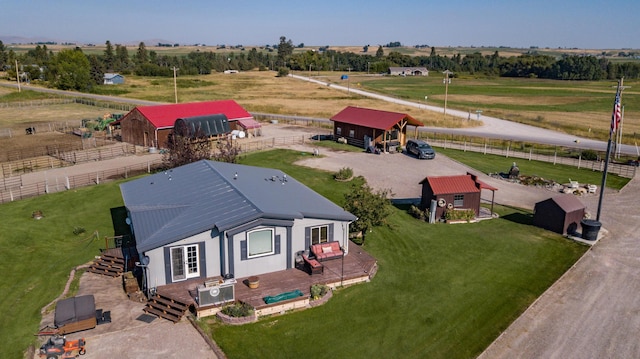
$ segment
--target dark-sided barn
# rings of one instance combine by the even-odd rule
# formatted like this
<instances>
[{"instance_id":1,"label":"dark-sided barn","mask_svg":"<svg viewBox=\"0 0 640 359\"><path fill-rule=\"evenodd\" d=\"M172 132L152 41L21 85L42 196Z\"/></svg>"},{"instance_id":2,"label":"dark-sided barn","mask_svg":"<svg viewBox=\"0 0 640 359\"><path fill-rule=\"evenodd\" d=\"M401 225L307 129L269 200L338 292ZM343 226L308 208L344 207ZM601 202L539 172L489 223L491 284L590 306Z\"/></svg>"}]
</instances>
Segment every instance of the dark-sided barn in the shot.
<instances>
[{"instance_id":1,"label":"dark-sided barn","mask_svg":"<svg viewBox=\"0 0 640 359\"><path fill-rule=\"evenodd\" d=\"M348 106L330 119L334 122L334 138L345 138L347 143L358 147L367 148L374 146L381 148L388 149L393 146L404 146L407 140L406 135L408 125L415 126L417 136L417 127L424 124L407 114Z\"/></svg>"}]
</instances>

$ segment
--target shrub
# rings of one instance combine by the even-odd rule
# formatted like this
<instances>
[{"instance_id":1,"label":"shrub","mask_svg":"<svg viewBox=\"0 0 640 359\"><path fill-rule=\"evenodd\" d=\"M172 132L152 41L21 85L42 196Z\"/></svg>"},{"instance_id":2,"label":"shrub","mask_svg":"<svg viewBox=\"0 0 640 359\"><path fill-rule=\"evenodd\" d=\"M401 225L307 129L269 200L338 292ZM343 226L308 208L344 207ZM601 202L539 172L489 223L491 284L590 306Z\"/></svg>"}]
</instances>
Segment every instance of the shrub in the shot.
<instances>
[{"instance_id":1,"label":"shrub","mask_svg":"<svg viewBox=\"0 0 640 359\"><path fill-rule=\"evenodd\" d=\"M328 293L329 289L329 287L325 285L321 284L314 284L313 286L312 284L310 291L312 300L316 300L321 298L326 294Z\"/></svg>"},{"instance_id":2,"label":"shrub","mask_svg":"<svg viewBox=\"0 0 640 359\"><path fill-rule=\"evenodd\" d=\"M334 173L334 178L337 180L347 180L353 177L353 171L351 168L345 167L343 168L341 168L338 172Z\"/></svg>"},{"instance_id":3,"label":"shrub","mask_svg":"<svg viewBox=\"0 0 640 359\"><path fill-rule=\"evenodd\" d=\"M253 315L253 308L249 304L242 302L236 302L226 306L221 310L222 313L231 317L247 317Z\"/></svg>"},{"instance_id":4,"label":"shrub","mask_svg":"<svg viewBox=\"0 0 640 359\"><path fill-rule=\"evenodd\" d=\"M428 210L423 210L418 207L412 204L408 211L410 215L418 219L425 221L429 216Z\"/></svg>"},{"instance_id":5,"label":"shrub","mask_svg":"<svg viewBox=\"0 0 640 359\"><path fill-rule=\"evenodd\" d=\"M596 161L598 158L598 154L593 150L588 149L582 151L581 154L582 159L587 160Z\"/></svg>"},{"instance_id":6,"label":"shrub","mask_svg":"<svg viewBox=\"0 0 640 359\"><path fill-rule=\"evenodd\" d=\"M76 235L78 235L86 232L86 229L82 227L74 227L73 232Z\"/></svg>"},{"instance_id":7,"label":"shrub","mask_svg":"<svg viewBox=\"0 0 640 359\"><path fill-rule=\"evenodd\" d=\"M471 209L458 210L450 209L445 212L445 219L449 221L462 220L469 222L475 218L475 211Z\"/></svg>"}]
</instances>

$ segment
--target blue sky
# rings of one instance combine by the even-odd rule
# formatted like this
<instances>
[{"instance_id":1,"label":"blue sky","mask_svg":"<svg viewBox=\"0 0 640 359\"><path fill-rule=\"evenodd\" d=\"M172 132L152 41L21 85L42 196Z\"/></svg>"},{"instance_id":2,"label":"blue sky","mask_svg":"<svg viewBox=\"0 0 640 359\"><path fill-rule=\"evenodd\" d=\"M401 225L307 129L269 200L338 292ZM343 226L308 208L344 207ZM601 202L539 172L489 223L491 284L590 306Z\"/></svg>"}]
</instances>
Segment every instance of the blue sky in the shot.
<instances>
[{"instance_id":1,"label":"blue sky","mask_svg":"<svg viewBox=\"0 0 640 359\"><path fill-rule=\"evenodd\" d=\"M552 47L605 49L640 48L640 0L634 0L509 0L448 0L344 1L328 0L321 1L187 0L180 1L158 0L147 1L133 0L1 0L0 5L0 39L13 36L102 44L109 40L114 44L133 44L147 40L164 40L172 43L191 44L265 45L278 43L281 35L296 44L341 46L346 45L375 45L398 41L404 45L463 46Z\"/></svg>"}]
</instances>

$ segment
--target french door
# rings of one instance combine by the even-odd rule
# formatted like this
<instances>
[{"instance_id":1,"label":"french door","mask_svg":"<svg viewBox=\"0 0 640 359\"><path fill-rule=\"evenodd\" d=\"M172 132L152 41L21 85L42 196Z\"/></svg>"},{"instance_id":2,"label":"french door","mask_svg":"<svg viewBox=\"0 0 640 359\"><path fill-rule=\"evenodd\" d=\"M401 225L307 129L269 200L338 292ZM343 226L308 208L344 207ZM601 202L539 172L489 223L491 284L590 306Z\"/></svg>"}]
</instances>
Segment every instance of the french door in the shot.
<instances>
[{"instance_id":1,"label":"french door","mask_svg":"<svg viewBox=\"0 0 640 359\"><path fill-rule=\"evenodd\" d=\"M190 245L171 248L171 259L172 281L178 281L188 279L188 278L199 277L199 253L197 244Z\"/></svg>"}]
</instances>

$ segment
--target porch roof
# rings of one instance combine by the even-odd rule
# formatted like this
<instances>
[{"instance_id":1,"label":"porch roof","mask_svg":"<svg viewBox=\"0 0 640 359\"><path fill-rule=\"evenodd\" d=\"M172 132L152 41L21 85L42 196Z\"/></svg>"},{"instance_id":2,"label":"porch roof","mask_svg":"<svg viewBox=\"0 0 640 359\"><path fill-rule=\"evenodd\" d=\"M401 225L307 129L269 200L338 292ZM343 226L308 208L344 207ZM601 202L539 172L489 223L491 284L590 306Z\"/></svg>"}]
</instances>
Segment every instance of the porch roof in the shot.
<instances>
[{"instance_id":1,"label":"porch roof","mask_svg":"<svg viewBox=\"0 0 640 359\"><path fill-rule=\"evenodd\" d=\"M407 114L358 107L348 106L340 112L332 117L331 120L335 122L340 122L352 124L365 127L383 130L389 130L401 121L406 120L409 125L418 126L424 126L422 122L419 121Z\"/></svg>"}]
</instances>

